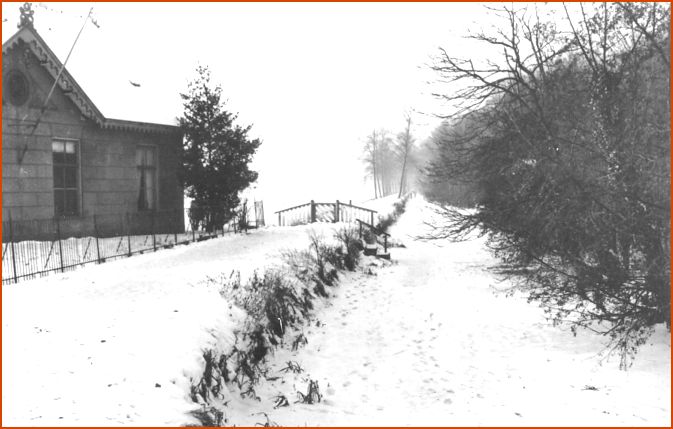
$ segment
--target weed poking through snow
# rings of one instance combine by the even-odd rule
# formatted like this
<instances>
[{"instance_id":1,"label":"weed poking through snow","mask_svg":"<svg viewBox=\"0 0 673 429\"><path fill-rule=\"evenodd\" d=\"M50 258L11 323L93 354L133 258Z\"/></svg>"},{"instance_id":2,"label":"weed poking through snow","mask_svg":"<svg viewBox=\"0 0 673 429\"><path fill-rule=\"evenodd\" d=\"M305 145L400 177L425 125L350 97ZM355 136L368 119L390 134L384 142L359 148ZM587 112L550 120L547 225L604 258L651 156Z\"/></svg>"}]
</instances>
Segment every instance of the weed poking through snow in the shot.
<instances>
[{"instance_id":1,"label":"weed poking through snow","mask_svg":"<svg viewBox=\"0 0 673 429\"><path fill-rule=\"evenodd\" d=\"M297 374L301 373L303 372L303 368L296 362L294 362L290 360L286 363L286 367L280 369L280 372L291 372Z\"/></svg>"},{"instance_id":2,"label":"weed poking through snow","mask_svg":"<svg viewBox=\"0 0 673 429\"><path fill-rule=\"evenodd\" d=\"M300 393L302 392L297 392L299 399L294 403L315 404L321 402L322 396L319 390L318 382L313 380L309 380L308 390L306 394Z\"/></svg>"},{"instance_id":3,"label":"weed poking through snow","mask_svg":"<svg viewBox=\"0 0 673 429\"><path fill-rule=\"evenodd\" d=\"M274 398L274 409L276 409L282 407L288 407L289 403L288 399L284 395L280 394L275 397Z\"/></svg>"},{"instance_id":4,"label":"weed poking through snow","mask_svg":"<svg viewBox=\"0 0 673 429\"><path fill-rule=\"evenodd\" d=\"M292 351L296 351L298 350L300 346L304 346L308 344L308 341L306 337L303 333L300 333L295 339L292 344Z\"/></svg>"},{"instance_id":5,"label":"weed poking through snow","mask_svg":"<svg viewBox=\"0 0 673 429\"><path fill-rule=\"evenodd\" d=\"M190 414L200 422L200 426L207 427L219 427L223 425L229 421L225 417L225 413L219 410L214 407L208 407L204 404L202 408L203 409L191 411ZM190 426L197 426L195 425L187 425Z\"/></svg>"},{"instance_id":6,"label":"weed poking through snow","mask_svg":"<svg viewBox=\"0 0 673 429\"><path fill-rule=\"evenodd\" d=\"M266 427L276 427L280 426L277 423L270 420L268 414L264 412L261 412L256 414L263 415L264 415L266 419L266 422L262 423L259 422L255 424L255 426Z\"/></svg>"}]
</instances>

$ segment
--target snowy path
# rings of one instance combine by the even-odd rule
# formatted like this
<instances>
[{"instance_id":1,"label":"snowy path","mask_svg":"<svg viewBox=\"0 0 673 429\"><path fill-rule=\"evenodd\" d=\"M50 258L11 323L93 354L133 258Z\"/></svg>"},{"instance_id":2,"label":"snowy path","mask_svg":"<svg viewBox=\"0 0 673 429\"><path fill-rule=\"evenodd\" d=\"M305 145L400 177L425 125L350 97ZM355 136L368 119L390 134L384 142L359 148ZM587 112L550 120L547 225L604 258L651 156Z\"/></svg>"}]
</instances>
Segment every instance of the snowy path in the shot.
<instances>
[{"instance_id":1,"label":"snowy path","mask_svg":"<svg viewBox=\"0 0 673 429\"><path fill-rule=\"evenodd\" d=\"M262 412L281 425L555 425L670 425L670 335L662 329L643 347L632 370L621 372L615 359L600 364L601 345L595 336L581 334L576 338L562 329L547 326L541 310L519 297L508 298L493 293L494 279L484 268L493 262L480 241L444 243L442 247L408 238L426 216L420 199L413 201L391 233L409 247L392 249L394 264L375 269L376 276L348 273L332 291L336 296L318 305L312 324L304 328L309 344L295 352L280 348L271 359L269 377L277 375L289 359L298 362L306 372L267 382L255 388L261 400L241 399L233 389L227 411L228 424L249 425L266 422ZM190 421L189 376L198 377L202 369L201 352L207 348L225 348L233 342L233 330L240 326L242 314L229 306L216 289L202 280L241 269L243 279L256 269L275 263L282 249L308 247L307 229L318 228L329 234L334 225L315 225L311 227L270 228L245 236L232 236L117 261L72 272L3 287L2 425L180 426ZM318 381L324 401L315 405L294 404L298 391L305 393L309 378ZM283 394L290 400L290 407L274 409L274 395Z\"/></svg>"},{"instance_id":2,"label":"snowy path","mask_svg":"<svg viewBox=\"0 0 673 429\"><path fill-rule=\"evenodd\" d=\"M345 280L334 292L338 295L318 316L322 326L307 329L308 345L298 352L278 351L272 366L276 372L290 359L299 363L306 373L276 381L258 391L262 401L247 408L237 404L229 417L231 423L252 425L266 421L256 413L264 410L272 421L282 425L556 425L670 425L670 339L663 329L644 346L633 368L627 372L619 371L617 358L601 363L597 353L603 349L595 336L579 334L575 339L570 333L546 324L541 310L519 297L508 298L493 292L494 279L483 269L492 261L479 240L465 243L446 243L442 246L405 239L406 249L396 248L391 252L397 264L378 270L378 276L355 275ZM293 402L297 390L305 393L308 378L319 381L324 400L318 405L293 404L285 408L273 409L271 398L281 392Z\"/></svg>"}]
</instances>

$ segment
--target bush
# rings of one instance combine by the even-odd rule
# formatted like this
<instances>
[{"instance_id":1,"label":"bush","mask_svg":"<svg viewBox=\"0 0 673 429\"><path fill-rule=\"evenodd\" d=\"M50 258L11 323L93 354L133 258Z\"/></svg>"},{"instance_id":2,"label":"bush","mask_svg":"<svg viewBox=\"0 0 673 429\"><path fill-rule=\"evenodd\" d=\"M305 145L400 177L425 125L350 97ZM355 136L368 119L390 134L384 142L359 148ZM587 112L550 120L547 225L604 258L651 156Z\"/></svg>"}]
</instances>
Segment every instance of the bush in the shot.
<instances>
[{"instance_id":1,"label":"bush","mask_svg":"<svg viewBox=\"0 0 673 429\"><path fill-rule=\"evenodd\" d=\"M363 249L362 244L358 236L358 230L354 227L344 227L336 232L335 237L343 246L346 251L343 257L343 264L346 269L350 271L354 271L357 265L359 259L360 253Z\"/></svg>"},{"instance_id":2,"label":"bush","mask_svg":"<svg viewBox=\"0 0 673 429\"><path fill-rule=\"evenodd\" d=\"M309 233L310 246L308 250L300 251L290 251L283 253L283 259L290 271L300 282L318 289L322 290L324 285L331 286L338 277L338 269L342 269L346 267L346 260L348 255L348 264L354 267L357 261L356 252L351 244L350 254L347 248L346 254L341 246L329 245L325 243L324 238L313 232ZM324 295L321 291L319 294Z\"/></svg>"},{"instance_id":3,"label":"bush","mask_svg":"<svg viewBox=\"0 0 673 429\"><path fill-rule=\"evenodd\" d=\"M241 392L241 396L259 399L254 389L264 371L262 366L265 358L284 338L291 328L296 328L304 321L309 319L315 295L329 297L325 286L333 286L338 277L338 269L354 270L357 265L361 248L355 228L343 228L334 235L338 244L329 246L321 236L314 233L309 235L310 245L308 250L287 252L283 256L285 268L268 269L261 276L256 270L247 282L242 283L240 273L234 271L230 275L209 280L220 285L220 294L230 299L247 313L244 332L240 337L243 345L239 348L239 334L231 352L219 354L212 350L203 351L204 371L200 381L190 387L192 401L205 404L215 399L222 399L222 392L226 383L235 382ZM216 414L216 408L205 411L199 411L192 414L203 422L221 422L222 414ZM317 383L309 387L309 391L305 397L309 401L320 401ZM294 338L291 345L293 350L308 343L306 337L301 333Z\"/></svg>"},{"instance_id":4,"label":"bush","mask_svg":"<svg viewBox=\"0 0 673 429\"><path fill-rule=\"evenodd\" d=\"M380 218L376 228L379 232L386 232L387 234L389 228L393 225L406 210L406 205L408 201L412 195L412 193L409 193L399 200L394 203L393 208L393 212L385 216Z\"/></svg>"},{"instance_id":5,"label":"bush","mask_svg":"<svg viewBox=\"0 0 673 429\"><path fill-rule=\"evenodd\" d=\"M500 68L481 72L482 66L465 67L466 59L454 58L445 53L434 67L445 81L459 84L463 90L447 91L459 106L470 106L454 117L451 126L460 127L455 136L446 135L444 149L432 165L439 179L452 175L479 189L478 210L468 212L446 211L452 221L447 228L438 227L437 237L465 238L472 230L489 234L490 245L501 259L500 270L527 292L531 301L539 302L555 323L566 322L605 335L622 358L621 367L627 368L639 346L645 343L658 322L670 326L670 63L667 53L670 39L670 8L654 4L588 3L583 25L575 26L570 15L566 16L572 32L569 38L557 30L557 23L540 21L538 15L512 7L500 11L507 24L507 33L474 35L474 39L501 50ZM642 37L643 22L655 23L648 37ZM518 56L523 45L531 49L530 55ZM529 42L533 40L546 40L542 46Z\"/></svg>"}]
</instances>

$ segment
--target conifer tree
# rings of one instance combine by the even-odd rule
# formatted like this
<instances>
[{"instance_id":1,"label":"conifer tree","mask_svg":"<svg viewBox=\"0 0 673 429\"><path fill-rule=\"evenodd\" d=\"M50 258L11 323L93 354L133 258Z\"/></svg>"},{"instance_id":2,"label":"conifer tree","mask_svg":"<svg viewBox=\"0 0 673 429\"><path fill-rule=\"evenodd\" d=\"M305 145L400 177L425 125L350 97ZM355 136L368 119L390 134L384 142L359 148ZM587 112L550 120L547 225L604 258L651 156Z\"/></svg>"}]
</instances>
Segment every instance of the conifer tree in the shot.
<instances>
[{"instance_id":1,"label":"conifer tree","mask_svg":"<svg viewBox=\"0 0 673 429\"><path fill-rule=\"evenodd\" d=\"M228 111L222 98L222 86L212 84L209 68L198 66L196 79L189 83L187 94L181 94L185 113L178 119L185 136L183 144L181 180L188 196L193 199L190 217L192 224L199 223L208 231L218 228L232 218L239 203L239 192L246 188L257 179L258 173L249 169L251 159L262 142L258 139L251 139L247 136L252 126L242 126L234 124L238 116Z\"/></svg>"}]
</instances>

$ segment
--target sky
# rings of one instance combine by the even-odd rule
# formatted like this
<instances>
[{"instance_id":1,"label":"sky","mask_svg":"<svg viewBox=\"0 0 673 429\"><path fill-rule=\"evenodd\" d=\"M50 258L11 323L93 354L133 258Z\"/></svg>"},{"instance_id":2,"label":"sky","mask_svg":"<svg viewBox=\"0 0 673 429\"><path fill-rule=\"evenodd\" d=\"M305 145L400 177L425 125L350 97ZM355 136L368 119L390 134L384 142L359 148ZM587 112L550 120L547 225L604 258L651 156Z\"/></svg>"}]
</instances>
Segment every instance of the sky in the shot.
<instances>
[{"instance_id":1,"label":"sky","mask_svg":"<svg viewBox=\"0 0 673 429\"><path fill-rule=\"evenodd\" d=\"M491 25L492 19L481 4L465 3L33 3L35 27L62 62L64 61L91 7L96 26L88 20L66 67L105 116L111 118L173 124L182 112L181 92L186 92L187 83L195 78L198 64L211 68L213 82L221 85L230 111L238 112L240 125L253 125L250 135L263 141L252 165L260 177L248 197L265 201L266 214L313 199L317 201L351 200L360 201L372 198L372 186L365 182L362 149L366 136L374 129L386 128L395 134L403 129L405 112L412 112L413 133L420 142L440 123L434 115L442 113L442 107L430 93L437 76L428 68L440 45L458 57L475 55L474 48L462 36ZM2 42L16 31L21 3L2 3Z\"/></svg>"}]
</instances>

